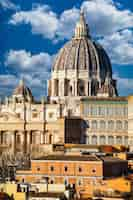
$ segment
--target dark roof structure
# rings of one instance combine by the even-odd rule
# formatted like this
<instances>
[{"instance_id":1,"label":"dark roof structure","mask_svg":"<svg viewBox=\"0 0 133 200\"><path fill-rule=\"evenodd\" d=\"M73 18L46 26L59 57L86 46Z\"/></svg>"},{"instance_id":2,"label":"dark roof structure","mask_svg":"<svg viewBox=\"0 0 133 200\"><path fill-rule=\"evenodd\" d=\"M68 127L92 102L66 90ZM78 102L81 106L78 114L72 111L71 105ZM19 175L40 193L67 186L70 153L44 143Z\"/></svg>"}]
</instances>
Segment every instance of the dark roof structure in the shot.
<instances>
[{"instance_id":1,"label":"dark roof structure","mask_svg":"<svg viewBox=\"0 0 133 200\"><path fill-rule=\"evenodd\" d=\"M78 155L74 156L76 155L47 155L49 156L45 156L38 158L33 159L33 161L36 160L51 160L66 161L99 161L101 160L97 157L92 155L82 156L84 155L79 156L81 155L77 156Z\"/></svg>"}]
</instances>

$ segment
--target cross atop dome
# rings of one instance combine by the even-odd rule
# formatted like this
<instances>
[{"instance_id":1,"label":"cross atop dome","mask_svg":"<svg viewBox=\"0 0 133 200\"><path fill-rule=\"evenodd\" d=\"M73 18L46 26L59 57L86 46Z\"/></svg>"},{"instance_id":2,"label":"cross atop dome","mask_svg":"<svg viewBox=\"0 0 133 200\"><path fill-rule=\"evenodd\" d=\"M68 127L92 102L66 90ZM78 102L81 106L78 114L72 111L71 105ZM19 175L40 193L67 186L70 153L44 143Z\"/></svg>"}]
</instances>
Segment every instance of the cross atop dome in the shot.
<instances>
[{"instance_id":1,"label":"cross atop dome","mask_svg":"<svg viewBox=\"0 0 133 200\"><path fill-rule=\"evenodd\" d=\"M84 37L88 37L89 36L89 32L88 25L87 26L86 22L83 9L81 10L80 11L80 15L79 20L76 25L75 30L75 34L74 38L77 39L83 38Z\"/></svg>"}]
</instances>

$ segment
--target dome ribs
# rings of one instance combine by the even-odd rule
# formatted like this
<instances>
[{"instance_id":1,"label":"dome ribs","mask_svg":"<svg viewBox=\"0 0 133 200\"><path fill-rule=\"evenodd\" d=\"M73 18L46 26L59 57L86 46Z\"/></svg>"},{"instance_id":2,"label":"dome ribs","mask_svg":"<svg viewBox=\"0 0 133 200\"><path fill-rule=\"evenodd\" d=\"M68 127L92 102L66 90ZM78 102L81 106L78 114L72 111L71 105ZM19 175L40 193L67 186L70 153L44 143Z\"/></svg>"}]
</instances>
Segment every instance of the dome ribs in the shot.
<instances>
[{"instance_id":1,"label":"dome ribs","mask_svg":"<svg viewBox=\"0 0 133 200\"><path fill-rule=\"evenodd\" d=\"M79 61L78 56L79 58L79 51L81 40L78 44L77 42L77 48L75 54L75 69L79 70L78 69L78 65Z\"/></svg>"},{"instance_id":2,"label":"dome ribs","mask_svg":"<svg viewBox=\"0 0 133 200\"><path fill-rule=\"evenodd\" d=\"M53 80L56 76L60 83L60 88L64 87L63 88L63 91L65 90L65 85L61 85L64 84L66 79L69 83L69 88L71 85L71 92L72 96L78 96L78 85L79 87L78 81L80 80L83 82L80 86L80 93L84 93L85 95L85 96L89 96L108 95L117 96L117 91L116 84L115 80L112 79L112 68L110 60L106 52L101 45L92 40L91 36L87 34L89 33L87 31L88 29L86 23L85 25L85 20L84 15L80 14L80 21L77 23L75 31L75 35L70 41L65 44L63 48L59 51L58 55L56 58L55 63L53 67L53 73L52 78ZM110 83L106 84L105 83L105 79L106 81L108 77ZM60 92L59 93L61 97L61 93L64 94L64 92ZM104 93L110 93L108 94L102 94ZM83 91L84 88L84 92Z\"/></svg>"}]
</instances>

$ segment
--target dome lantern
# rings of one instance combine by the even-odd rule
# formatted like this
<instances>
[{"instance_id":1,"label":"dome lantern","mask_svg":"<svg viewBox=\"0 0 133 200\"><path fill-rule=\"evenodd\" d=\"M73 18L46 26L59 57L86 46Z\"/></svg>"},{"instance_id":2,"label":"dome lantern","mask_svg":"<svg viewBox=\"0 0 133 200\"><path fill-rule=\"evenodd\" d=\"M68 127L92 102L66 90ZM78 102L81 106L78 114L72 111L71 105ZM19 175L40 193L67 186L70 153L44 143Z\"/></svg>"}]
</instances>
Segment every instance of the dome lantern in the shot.
<instances>
[{"instance_id":1,"label":"dome lantern","mask_svg":"<svg viewBox=\"0 0 133 200\"><path fill-rule=\"evenodd\" d=\"M87 26L86 21L84 16L84 12L82 11L80 11L80 15L79 22L77 22L75 29L75 34L74 38L77 39L79 39L83 37L88 37L89 36L89 32L88 25Z\"/></svg>"}]
</instances>

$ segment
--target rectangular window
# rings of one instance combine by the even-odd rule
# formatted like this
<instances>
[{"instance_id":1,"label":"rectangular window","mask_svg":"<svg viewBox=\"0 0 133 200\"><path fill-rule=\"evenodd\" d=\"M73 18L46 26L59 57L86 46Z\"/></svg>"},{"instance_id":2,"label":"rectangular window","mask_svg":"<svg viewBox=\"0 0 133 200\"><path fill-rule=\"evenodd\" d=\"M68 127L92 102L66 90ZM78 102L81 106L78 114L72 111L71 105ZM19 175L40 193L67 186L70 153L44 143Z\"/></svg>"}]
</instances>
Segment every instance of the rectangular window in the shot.
<instances>
[{"instance_id":1,"label":"rectangular window","mask_svg":"<svg viewBox=\"0 0 133 200\"><path fill-rule=\"evenodd\" d=\"M32 118L37 118L38 117L38 113L32 113Z\"/></svg>"},{"instance_id":2,"label":"rectangular window","mask_svg":"<svg viewBox=\"0 0 133 200\"><path fill-rule=\"evenodd\" d=\"M98 110L98 114L102 116L105 115L105 111L104 107L100 106L99 106Z\"/></svg>"},{"instance_id":3,"label":"rectangular window","mask_svg":"<svg viewBox=\"0 0 133 200\"><path fill-rule=\"evenodd\" d=\"M49 114L49 118L53 118L53 114L54 115L51 111Z\"/></svg>"},{"instance_id":4,"label":"rectangular window","mask_svg":"<svg viewBox=\"0 0 133 200\"><path fill-rule=\"evenodd\" d=\"M52 165L50 168L51 171L54 171L54 167Z\"/></svg>"},{"instance_id":5,"label":"rectangular window","mask_svg":"<svg viewBox=\"0 0 133 200\"><path fill-rule=\"evenodd\" d=\"M20 113L17 113L17 117L20 118L21 117Z\"/></svg>"}]
</instances>

